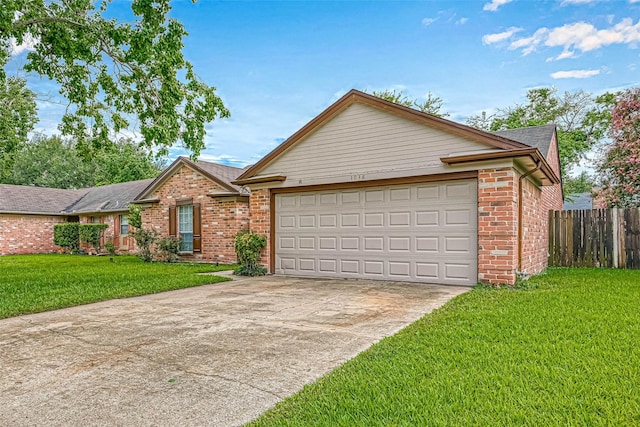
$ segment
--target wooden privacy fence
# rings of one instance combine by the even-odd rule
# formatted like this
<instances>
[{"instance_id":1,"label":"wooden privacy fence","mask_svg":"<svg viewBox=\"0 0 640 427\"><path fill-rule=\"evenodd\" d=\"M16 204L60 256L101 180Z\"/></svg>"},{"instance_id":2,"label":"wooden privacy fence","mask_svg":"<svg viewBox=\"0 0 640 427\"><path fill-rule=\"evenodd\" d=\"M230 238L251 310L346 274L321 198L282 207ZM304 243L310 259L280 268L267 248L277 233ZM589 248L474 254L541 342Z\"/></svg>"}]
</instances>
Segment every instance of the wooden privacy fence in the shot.
<instances>
[{"instance_id":1,"label":"wooden privacy fence","mask_svg":"<svg viewBox=\"0 0 640 427\"><path fill-rule=\"evenodd\" d=\"M557 211L549 211L549 266L586 267L610 267L636 269L640 269L640 208L614 208L608 209Z\"/></svg>"}]
</instances>

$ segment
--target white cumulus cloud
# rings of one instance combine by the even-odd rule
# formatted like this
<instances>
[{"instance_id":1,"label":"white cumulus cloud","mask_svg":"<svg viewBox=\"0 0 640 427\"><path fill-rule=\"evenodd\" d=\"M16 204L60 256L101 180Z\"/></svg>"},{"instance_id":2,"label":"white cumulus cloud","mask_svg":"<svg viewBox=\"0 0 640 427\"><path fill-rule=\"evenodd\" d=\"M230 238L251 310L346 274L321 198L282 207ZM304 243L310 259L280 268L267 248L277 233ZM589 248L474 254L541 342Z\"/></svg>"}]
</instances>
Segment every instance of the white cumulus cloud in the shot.
<instances>
[{"instance_id":1,"label":"white cumulus cloud","mask_svg":"<svg viewBox=\"0 0 640 427\"><path fill-rule=\"evenodd\" d=\"M487 45L501 42L505 41L509 39L518 32L523 29L516 27L509 27L506 31L498 33L489 34L485 34L482 38L482 42Z\"/></svg>"},{"instance_id":2,"label":"white cumulus cloud","mask_svg":"<svg viewBox=\"0 0 640 427\"><path fill-rule=\"evenodd\" d=\"M631 18L624 18L618 23L607 28L598 29L593 24L585 22L577 22L550 29L545 27L540 28L532 35L528 37L523 37L512 41L509 46L510 50L522 50L523 55L527 55L537 50L539 46L554 47L562 47L562 52L556 58L556 60L570 58L576 56L576 51L587 52L614 44L626 44L634 46L640 41L640 19L635 24ZM483 36L483 44L489 44L485 41L487 36Z\"/></svg>"},{"instance_id":3,"label":"white cumulus cloud","mask_svg":"<svg viewBox=\"0 0 640 427\"><path fill-rule=\"evenodd\" d=\"M497 11L500 7L506 4L511 2L513 0L492 0L491 2L487 3L483 6L483 10L485 11L489 11L493 12Z\"/></svg>"},{"instance_id":4,"label":"white cumulus cloud","mask_svg":"<svg viewBox=\"0 0 640 427\"><path fill-rule=\"evenodd\" d=\"M15 38L10 38L10 49L11 49L10 53L13 57L25 51L34 50L35 46L39 41L39 39L34 37L28 33L24 35L22 43L18 44Z\"/></svg>"},{"instance_id":5,"label":"white cumulus cloud","mask_svg":"<svg viewBox=\"0 0 640 427\"><path fill-rule=\"evenodd\" d=\"M437 21L438 18L424 18L422 21L422 25L426 27L430 25L436 21Z\"/></svg>"},{"instance_id":6,"label":"white cumulus cloud","mask_svg":"<svg viewBox=\"0 0 640 427\"><path fill-rule=\"evenodd\" d=\"M560 71L552 73L551 76L552 78L557 79L575 78L580 79L592 77L596 75L600 74L600 70L571 70L567 71Z\"/></svg>"}]
</instances>

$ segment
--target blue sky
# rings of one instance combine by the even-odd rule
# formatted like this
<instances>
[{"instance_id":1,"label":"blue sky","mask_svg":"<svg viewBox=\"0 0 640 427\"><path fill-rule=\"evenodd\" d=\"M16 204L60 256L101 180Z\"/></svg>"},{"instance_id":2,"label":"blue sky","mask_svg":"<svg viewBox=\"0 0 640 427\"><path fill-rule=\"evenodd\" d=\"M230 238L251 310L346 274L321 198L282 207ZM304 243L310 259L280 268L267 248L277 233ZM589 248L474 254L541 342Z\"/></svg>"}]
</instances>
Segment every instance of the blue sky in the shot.
<instances>
[{"instance_id":1,"label":"blue sky","mask_svg":"<svg viewBox=\"0 0 640 427\"><path fill-rule=\"evenodd\" d=\"M411 97L422 99L428 91L442 98L450 119L463 123L468 116L523 101L526 91L531 88L554 86L561 92L582 89L596 94L640 85L640 0L587 0L397 1L226 1L200 0L196 5L186 0L173 2L172 16L182 21L190 35L185 40L185 54L205 82L215 87L231 113L231 118L215 121L207 126L206 147L200 158L240 166L255 162L352 88L363 90L402 89ZM38 130L54 133L63 109L59 104L42 102ZM33 90L55 93L55 84L30 77ZM114 0L113 13L127 15L128 1ZM24 62L24 53L16 52L12 67ZM181 149L174 149L172 155L182 154Z\"/></svg>"}]
</instances>

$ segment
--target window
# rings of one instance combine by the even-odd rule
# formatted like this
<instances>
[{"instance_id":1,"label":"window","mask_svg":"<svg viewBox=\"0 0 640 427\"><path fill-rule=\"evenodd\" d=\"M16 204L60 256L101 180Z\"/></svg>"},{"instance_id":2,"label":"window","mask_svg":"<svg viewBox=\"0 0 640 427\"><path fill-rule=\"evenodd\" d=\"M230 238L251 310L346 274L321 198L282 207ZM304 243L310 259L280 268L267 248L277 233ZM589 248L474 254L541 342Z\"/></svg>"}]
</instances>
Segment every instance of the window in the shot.
<instances>
[{"instance_id":1,"label":"window","mask_svg":"<svg viewBox=\"0 0 640 427\"><path fill-rule=\"evenodd\" d=\"M128 216L126 215L120 215L120 236L124 236L128 235L129 227L128 220Z\"/></svg>"},{"instance_id":2,"label":"window","mask_svg":"<svg viewBox=\"0 0 640 427\"><path fill-rule=\"evenodd\" d=\"M182 252L193 252L193 205L181 205L177 206L178 216L178 234L181 239L180 250Z\"/></svg>"},{"instance_id":3,"label":"window","mask_svg":"<svg viewBox=\"0 0 640 427\"><path fill-rule=\"evenodd\" d=\"M91 216L89 220L90 223L95 224L100 223L100 221L99 217L93 216Z\"/></svg>"}]
</instances>

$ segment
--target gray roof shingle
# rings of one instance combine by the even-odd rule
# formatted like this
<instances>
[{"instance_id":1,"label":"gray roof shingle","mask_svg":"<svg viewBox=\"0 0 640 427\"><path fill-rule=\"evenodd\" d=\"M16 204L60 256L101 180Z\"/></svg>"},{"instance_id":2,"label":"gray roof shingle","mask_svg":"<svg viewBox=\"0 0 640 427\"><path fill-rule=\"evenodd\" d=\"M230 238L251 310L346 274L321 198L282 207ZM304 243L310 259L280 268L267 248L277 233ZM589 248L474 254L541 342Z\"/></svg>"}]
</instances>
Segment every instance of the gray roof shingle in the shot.
<instances>
[{"instance_id":1,"label":"gray roof shingle","mask_svg":"<svg viewBox=\"0 0 640 427\"><path fill-rule=\"evenodd\" d=\"M244 169L215 163L198 160L196 163L196 165L211 175L215 176L226 184L235 189L236 191L240 192L242 191L241 187L232 184L231 182L241 175L244 171Z\"/></svg>"},{"instance_id":2,"label":"gray roof shingle","mask_svg":"<svg viewBox=\"0 0 640 427\"><path fill-rule=\"evenodd\" d=\"M90 189L71 190L17 185L0 184L0 212L43 214L62 214L64 210L90 191Z\"/></svg>"},{"instance_id":3,"label":"gray roof shingle","mask_svg":"<svg viewBox=\"0 0 640 427\"><path fill-rule=\"evenodd\" d=\"M551 124L547 125L529 127L525 128L511 129L492 132L496 135L516 141L538 149L545 158L547 158L551 141L556 128L555 124Z\"/></svg>"},{"instance_id":4,"label":"gray roof shingle","mask_svg":"<svg viewBox=\"0 0 640 427\"><path fill-rule=\"evenodd\" d=\"M141 191L145 189L155 179L147 179L143 180L133 181L90 188L86 194L72 205L66 208L66 212L71 213L84 213L114 211L123 211L127 210L129 205Z\"/></svg>"}]
</instances>

